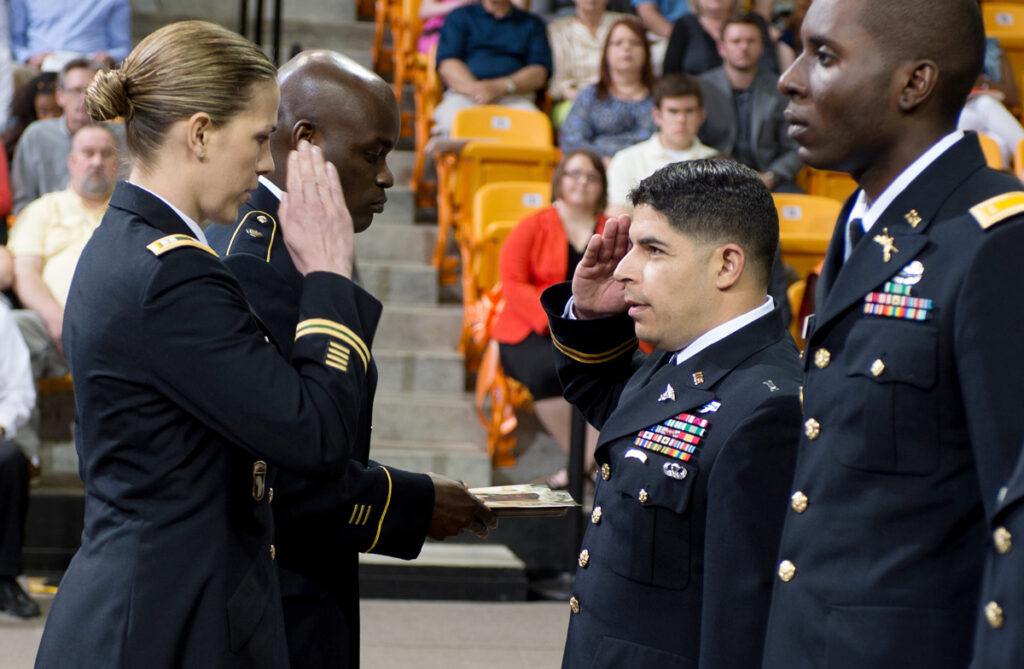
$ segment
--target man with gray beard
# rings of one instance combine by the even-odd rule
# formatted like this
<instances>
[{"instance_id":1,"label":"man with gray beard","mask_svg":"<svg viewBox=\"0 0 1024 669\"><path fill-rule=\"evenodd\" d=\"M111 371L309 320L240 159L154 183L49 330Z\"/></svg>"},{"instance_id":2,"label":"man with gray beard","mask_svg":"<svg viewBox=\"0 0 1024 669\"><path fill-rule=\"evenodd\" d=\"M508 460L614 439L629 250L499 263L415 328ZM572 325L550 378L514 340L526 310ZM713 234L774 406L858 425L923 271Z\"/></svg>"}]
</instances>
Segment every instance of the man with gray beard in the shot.
<instances>
[{"instance_id":1,"label":"man with gray beard","mask_svg":"<svg viewBox=\"0 0 1024 669\"><path fill-rule=\"evenodd\" d=\"M30 352L34 377L63 376L68 370L63 354L61 339L64 307L74 270L82 250L103 217L118 174L118 142L112 130L104 125L90 124L79 128L72 138L72 148L68 157L69 185L67 189L46 194L33 202L20 212L10 236L8 247L14 257L14 290L24 309L13 312ZM38 455L37 414L19 433L17 441L30 459Z\"/></svg>"}]
</instances>

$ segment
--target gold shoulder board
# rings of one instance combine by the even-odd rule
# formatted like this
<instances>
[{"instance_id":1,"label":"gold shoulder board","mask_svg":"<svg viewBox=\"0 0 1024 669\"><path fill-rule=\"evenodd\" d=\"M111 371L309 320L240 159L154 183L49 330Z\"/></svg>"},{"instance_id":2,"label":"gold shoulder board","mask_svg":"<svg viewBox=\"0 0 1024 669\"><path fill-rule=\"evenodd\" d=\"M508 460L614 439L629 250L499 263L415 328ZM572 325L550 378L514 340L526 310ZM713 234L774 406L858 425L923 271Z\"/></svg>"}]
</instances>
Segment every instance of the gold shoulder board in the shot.
<instances>
[{"instance_id":1,"label":"gold shoulder board","mask_svg":"<svg viewBox=\"0 0 1024 669\"><path fill-rule=\"evenodd\" d=\"M147 249L156 256L160 256L168 252L179 248L190 247L201 249L211 254L216 257L220 256L210 247L185 234L172 234L159 239L147 245Z\"/></svg>"},{"instance_id":2,"label":"gold shoulder board","mask_svg":"<svg viewBox=\"0 0 1024 669\"><path fill-rule=\"evenodd\" d=\"M987 229L1011 217L1024 212L1024 191L1013 191L996 196L982 202L970 209L971 215L975 218L982 229Z\"/></svg>"}]
</instances>

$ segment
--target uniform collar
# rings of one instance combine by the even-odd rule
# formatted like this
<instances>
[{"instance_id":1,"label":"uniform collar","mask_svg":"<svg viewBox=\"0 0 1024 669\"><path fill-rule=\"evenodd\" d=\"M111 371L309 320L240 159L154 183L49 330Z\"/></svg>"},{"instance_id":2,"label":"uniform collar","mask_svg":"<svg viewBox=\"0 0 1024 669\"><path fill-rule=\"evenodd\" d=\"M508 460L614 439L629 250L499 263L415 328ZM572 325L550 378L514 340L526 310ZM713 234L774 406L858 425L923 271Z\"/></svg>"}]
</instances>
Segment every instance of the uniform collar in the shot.
<instances>
[{"instance_id":1,"label":"uniform collar","mask_svg":"<svg viewBox=\"0 0 1024 669\"><path fill-rule=\"evenodd\" d=\"M173 211L181 220L185 224L192 236L205 245L209 244L202 229L195 221L160 195L140 185L127 181L125 183L148 194L157 199Z\"/></svg>"},{"instance_id":2,"label":"uniform collar","mask_svg":"<svg viewBox=\"0 0 1024 669\"><path fill-rule=\"evenodd\" d=\"M279 203L282 198L284 191L275 184L269 179L262 175L258 177L259 184L265 188Z\"/></svg>"},{"instance_id":3,"label":"uniform collar","mask_svg":"<svg viewBox=\"0 0 1024 669\"><path fill-rule=\"evenodd\" d=\"M690 344L675 354L674 361L676 365L680 365L702 351L758 319L768 314L774 310L774 301L771 296L767 296L765 302L759 306L711 329L696 339Z\"/></svg>"}]
</instances>

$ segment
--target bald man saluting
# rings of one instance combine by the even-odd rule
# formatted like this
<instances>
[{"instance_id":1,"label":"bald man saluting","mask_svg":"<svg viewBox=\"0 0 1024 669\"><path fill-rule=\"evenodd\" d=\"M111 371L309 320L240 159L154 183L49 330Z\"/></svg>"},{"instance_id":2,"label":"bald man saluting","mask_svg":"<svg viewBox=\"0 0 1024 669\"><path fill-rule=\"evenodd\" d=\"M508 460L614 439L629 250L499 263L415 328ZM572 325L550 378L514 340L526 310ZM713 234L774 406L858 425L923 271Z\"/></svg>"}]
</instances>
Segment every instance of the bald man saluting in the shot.
<instances>
[{"instance_id":1,"label":"bald man saluting","mask_svg":"<svg viewBox=\"0 0 1024 669\"><path fill-rule=\"evenodd\" d=\"M260 186L242 208L236 226L211 226L206 237L239 279L256 314L271 331L282 354L288 355L298 328L341 328L341 338L351 340L347 350L325 350L325 361L342 371L350 365L366 365L367 387L351 400L365 406L358 432L351 435L352 462L344 478L326 482L308 480L282 471L267 492L273 496L278 567L291 665L297 667L358 667L359 661L358 552L372 552L407 559L416 558L426 537L444 539L469 529L483 536L495 519L459 482L435 475L404 472L369 460L372 405L377 379L370 340L362 341L339 325L326 322L297 322L301 279L283 243L277 221L279 208L287 207L287 197L278 184L287 183L288 154L303 141L311 142L337 170L356 233L366 230L387 199L384 191L395 183L385 159L399 137L398 107L390 88L382 79L337 52L311 51L299 55L280 69L278 79L282 93L277 126L269 140L276 170L260 178ZM371 297L375 312L368 322L379 320L382 305Z\"/></svg>"}]
</instances>

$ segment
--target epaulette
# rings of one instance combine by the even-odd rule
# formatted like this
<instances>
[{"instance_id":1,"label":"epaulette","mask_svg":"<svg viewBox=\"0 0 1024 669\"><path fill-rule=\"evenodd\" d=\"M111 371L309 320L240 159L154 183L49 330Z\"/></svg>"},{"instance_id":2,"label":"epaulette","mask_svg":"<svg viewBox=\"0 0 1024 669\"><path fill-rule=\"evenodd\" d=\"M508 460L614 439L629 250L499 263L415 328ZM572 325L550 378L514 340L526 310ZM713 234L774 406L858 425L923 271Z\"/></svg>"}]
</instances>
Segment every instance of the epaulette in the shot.
<instances>
[{"instance_id":1,"label":"epaulette","mask_svg":"<svg viewBox=\"0 0 1024 669\"><path fill-rule=\"evenodd\" d=\"M985 230L1011 217L1024 212L1024 191L1012 191L995 196L976 205L970 209L970 213L976 220L981 228Z\"/></svg>"},{"instance_id":2,"label":"epaulette","mask_svg":"<svg viewBox=\"0 0 1024 669\"><path fill-rule=\"evenodd\" d=\"M261 256L269 263L274 242L276 238L277 222L271 214L257 209L246 213L234 230L228 244L225 255L231 255L233 250ZM236 242L241 242L240 235L246 235L249 239L245 240L248 247L257 246L260 253L254 253L250 248L234 249ZM265 253L262 247L262 243L266 244Z\"/></svg>"},{"instance_id":3,"label":"epaulette","mask_svg":"<svg viewBox=\"0 0 1024 669\"><path fill-rule=\"evenodd\" d=\"M217 253L209 246L200 242L191 236L184 234L173 234L161 238L147 245L147 249L156 256L160 256L168 252L179 248L190 247L201 249L209 253L215 257L219 257Z\"/></svg>"}]
</instances>

